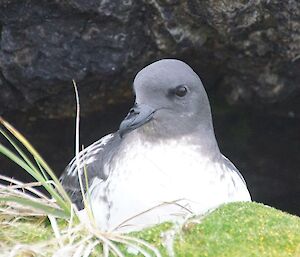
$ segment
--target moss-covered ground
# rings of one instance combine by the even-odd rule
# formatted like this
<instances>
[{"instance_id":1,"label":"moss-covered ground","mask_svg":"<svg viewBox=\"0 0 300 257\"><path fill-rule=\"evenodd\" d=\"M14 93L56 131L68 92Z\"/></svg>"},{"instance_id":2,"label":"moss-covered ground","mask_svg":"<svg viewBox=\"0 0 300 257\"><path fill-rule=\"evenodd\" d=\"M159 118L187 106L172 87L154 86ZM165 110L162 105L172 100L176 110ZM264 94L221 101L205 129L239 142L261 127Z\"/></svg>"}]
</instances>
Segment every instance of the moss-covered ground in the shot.
<instances>
[{"instance_id":1,"label":"moss-covered ground","mask_svg":"<svg viewBox=\"0 0 300 257\"><path fill-rule=\"evenodd\" d=\"M291 256L296 257L300 257L300 218L261 204L253 203L231 203L221 207L204 217L189 219L181 229L171 224L162 224L130 235L143 239L159 249L162 256L169 256L173 253L170 247L170 241L176 256L185 257L249 257L286 257ZM48 222L40 220L39 222L27 221L15 221L14 226L6 225L0 220L0 250L18 244L37 244L54 237L51 227ZM119 246L126 256L144 256L128 250L127 246ZM172 235L172 231L176 232L174 236L174 240L168 241L169 247L166 247L167 237ZM100 251L93 256L101 256Z\"/></svg>"},{"instance_id":2,"label":"moss-covered ground","mask_svg":"<svg viewBox=\"0 0 300 257\"><path fill-rule=\"evenodd\" d=\"M273 256L280 257L295 256L300 257L300 217L293 216L263 205L254 203L236 203L226 205L212 213L208 216L199 224L191 222L186 225L181 234L177 239L175 245L178 256L207 256L230 257L241 256L246 257L254 256L269 257Z\"/></svg>"}]
</instances>

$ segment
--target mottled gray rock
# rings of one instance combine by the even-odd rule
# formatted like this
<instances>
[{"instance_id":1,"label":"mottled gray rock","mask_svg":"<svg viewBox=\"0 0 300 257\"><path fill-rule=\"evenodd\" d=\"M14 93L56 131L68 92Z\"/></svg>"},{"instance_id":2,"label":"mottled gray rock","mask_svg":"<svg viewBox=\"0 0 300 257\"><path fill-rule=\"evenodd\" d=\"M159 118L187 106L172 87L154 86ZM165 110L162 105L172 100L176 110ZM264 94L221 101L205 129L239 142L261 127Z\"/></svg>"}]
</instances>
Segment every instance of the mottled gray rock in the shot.
<instances>
[{"instance_id":1,"label":"mottled gray rock","mask_svg":"<svg viewBox=\"0 0 300 257\"><path fill-rule=\"evenodd\" d=\"M73 105L72 78L78 82L80 89L82 102L87 102L86 108L90 111L101 107L108 102L117 101L112 98L120 95L123 77L122 72L129 67L129 62L147 50L146 37L143 33L143 25L135 13L136 5L130 1L72 1L44 1L8 1L1 4L0 18L2 26L0 58L0 67L4 85L9 88L13 87L18 92L21 99L15 107L25 109L37 107L49 116L69 116ZM2 103L4 108L10 103L15 103L13 96L11 98L7 97L6 103ZM105 100L104 95L108 92L113 90ZM15 104L10 104L13 108Z\"/></svg>"},{"instance_id":2,"label":"mottled gray rock","mask_svg":"<svg viewBox=\"0 0 300 257\"><path fill-rule=\"evenodd\" d=\"M0 13L1 35L0 41L1 103L1 113L10 109L35 109L49 117L70 116L73 109L72 78L78 82L85 111L101 110L106 104L120 102L131 90L128 83L138 69L148 63L162 57L179 57L190 63L204 78L208 87L213 86L226 95L228 101L232 103L242 102L251 103L270 103L279 102L290 96L298 93L300 88L300 4L297 0L285 1L254 0L250 1L212 0L201 1L191 0L187 1L167 0L122 1L68 0L61 1L39 0L18 1L14 0L2 0L0 4Z\"/></svg>"},{"instance_id":3,"label":"mottled gray rock","mask_svg":"<svg viewBox=\"0 0 300 257\"><path fill-rule=\"evenodd\" d=\"M204 7L207 11L207 20L209 24L217 30L219 36L223 38L230 55L226 62L227 74L224 78L223 86L232 88L229 95L231 101L245 100L250 103L254 100L258 100L261 102L275 102L280 101L293 93L299 92L300 86L300 76L297 74L300 67L300 2L296 0L286 1L211 1Z\"/></svg>"}]
</instances>

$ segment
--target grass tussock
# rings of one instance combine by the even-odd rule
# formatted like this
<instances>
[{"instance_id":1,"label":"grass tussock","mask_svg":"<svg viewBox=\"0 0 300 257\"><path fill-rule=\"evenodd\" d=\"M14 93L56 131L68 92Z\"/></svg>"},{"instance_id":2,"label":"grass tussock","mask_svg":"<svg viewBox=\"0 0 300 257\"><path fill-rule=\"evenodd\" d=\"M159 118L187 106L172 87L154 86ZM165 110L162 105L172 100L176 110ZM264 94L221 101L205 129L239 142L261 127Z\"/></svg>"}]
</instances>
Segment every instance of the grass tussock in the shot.
<instances>
[{"instance_id":1,"label":"grass tussock","mask_svg":"<svg viewBox=\"0 0 300 257\"><path fill-rule=\"evenodd\" d=\"M95 226L95 221L87 198L84 193L84 183L79 175L80 185L88 219L84 218L79 212L64 189L54 172L46 162L24 136L5 120L0 116L0 134L9 142L10 148L0 142L0 152L32 176L35 182L26 184L4 176L0 176L0 243L2 256L90 256L97 249L101 249L102 256L109 256L110 254L121 257L125 256L118 247L124 245L129 246L145 256L150 256L149 251L155 256L161 256L157 250L145 241L116 233L103 232ZM80 110L78 93L75 81L73 81L77 105L76 128L76 160L79 173L81 165L78 158L79 152L79 110ZM41 186L48 192L49 196L42 193L34 187Z\"/></svg>"},{"instance_id":2,"label":"grass tussock","mask_svg":"<svg viewBox=\"0 0 300 257\"><path fill-rule=\"evenodd\" d=\"M106 250L105 244L110 242L115 247L121 256L162 256L166 257L171 256L206 257L246 257L250 256L265 257L300 257L300 218L257 203L232 203L220 207L205 217L196 217L189 220L182 226L166 223L127 235L98 233L79 223L70 224L68 220L56 219L58 234L54 233L53 226L49 220L38 216L12 220L8 224L1 217L0 228L0 246L2 251L0 256L10 256L15 251L16 256L102 256ZM100 241L102 236L107 241ZM112 250L109 256L114 256Z\"/></svg>"}]
</instances>

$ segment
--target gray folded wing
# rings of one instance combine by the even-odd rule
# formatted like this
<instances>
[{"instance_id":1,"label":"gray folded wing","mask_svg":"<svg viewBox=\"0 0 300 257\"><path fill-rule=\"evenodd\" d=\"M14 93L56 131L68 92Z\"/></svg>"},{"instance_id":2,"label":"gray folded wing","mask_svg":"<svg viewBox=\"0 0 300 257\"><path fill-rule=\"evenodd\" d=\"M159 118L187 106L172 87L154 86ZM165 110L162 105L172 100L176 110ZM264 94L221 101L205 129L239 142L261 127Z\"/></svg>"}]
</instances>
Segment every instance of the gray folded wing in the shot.
<instances>
[{"instance_id":1,"label":"gray folded wing","mask_svg":"<svg viewBox=\"0 0 300 257\"><path fill-rule=\"evenodd\" d=\"M79 161L74 157L65 169L63 173L60 178L60 180L64 188L70 196L72 201L76 204L79 209L83 209L82 194L80 188L79 179L79 175L81 176L85 193L86 191L86 180L85 173L86 171L88 182L88 186L90 187L94 179L103 180L103 181L107 179L109 175L109 164L119 147L121 139L118 133L113 133L106 136L95 142L80 152L78 156ZM78 162L79 164L79 174L78 171Z\"/></svg>"},{"instance_id":2,"label":"gray folded wing","mask_svg":"<svg viewBox=\"0 0 300 257\"><path fill-rule=\"evenodd\" d=\"M224 163L228 168L230 170L236 173L237 173L237 174L245 186L246 186L246 184L245 180L242 175L232 162L226 157L223 155L222 154L222 159Z\"/></svg>"}]
</instances>

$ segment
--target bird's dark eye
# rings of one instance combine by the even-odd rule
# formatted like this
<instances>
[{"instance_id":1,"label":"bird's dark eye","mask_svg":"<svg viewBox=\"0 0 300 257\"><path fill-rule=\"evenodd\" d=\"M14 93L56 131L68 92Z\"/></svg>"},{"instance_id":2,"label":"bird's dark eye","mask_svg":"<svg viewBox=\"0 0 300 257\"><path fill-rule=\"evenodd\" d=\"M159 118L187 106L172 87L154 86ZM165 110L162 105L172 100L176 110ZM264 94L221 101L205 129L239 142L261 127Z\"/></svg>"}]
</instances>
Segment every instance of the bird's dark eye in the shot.
<instances>
[{"instance_id":1,"label":"bird's dark eye","mask_svg":"<svg viewBox=\"0 0 300 257\"><path fill-rule=\"evenodd\" d=\"M177 86L175 90L175 94L180 97L182 97L186 95L188 91L186 86L182 85L178 86Z\"/></svg>"}]
</instances>

